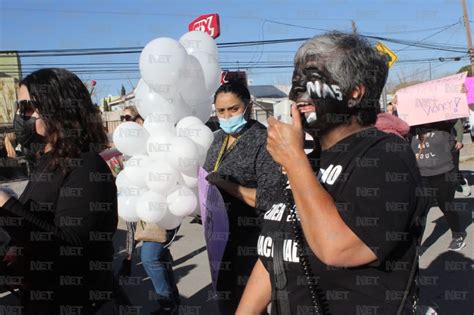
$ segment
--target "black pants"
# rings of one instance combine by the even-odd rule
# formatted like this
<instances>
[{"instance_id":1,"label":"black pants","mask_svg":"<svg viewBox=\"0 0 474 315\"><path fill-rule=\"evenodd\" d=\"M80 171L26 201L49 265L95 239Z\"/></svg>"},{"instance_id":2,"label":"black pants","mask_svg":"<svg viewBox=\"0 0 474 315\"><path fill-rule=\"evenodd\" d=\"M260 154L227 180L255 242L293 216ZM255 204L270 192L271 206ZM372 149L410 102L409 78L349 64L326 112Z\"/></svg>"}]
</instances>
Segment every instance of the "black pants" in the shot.
<instances>
[{"instance_id":1,"label":"black pants","mask_svg":"<svg viewBox=\"0 0 474 315\"><path fill-rule=\"evenodd\" d=\"M457 187L465 184L464 181L464 177L462 174L459 169L460 151L461 150L454 150L452 154L453 156L453 160L455 168L454 169L456 173L456 180L455 184L456 184L455 188L457 188Z\"/></svg>"},{"instance_id":2,"label":"black pants","mask_svg":"<svg viewBox=\"0 0 474 315\"><path fill-rule=\"evenodd\" d=\"M425 187L430 189L430 196L437 201L439 207L443 213L450 229L454 236L465 234L465 230L462 223L462 214L466 209L467 203L459 202L455 202L454 197L458 179L457 178L458 173L455 168L449 172L433 176L422 177Z\"/></svg>"},{"instance_id":3,"label":"black pants","mask_svg":"<svg viewBox=\"0 0 474 315\"><path fill-rule=\"evenodd\" d=\"M257 260L256 247L258 237L258 233L252 231L246 234L245 232L240 234L237 240L230 240L226 247L218 275L217 288L217 299L220 315L234 315L244 291L247 281Z\"/></svg>"}]
</instances>

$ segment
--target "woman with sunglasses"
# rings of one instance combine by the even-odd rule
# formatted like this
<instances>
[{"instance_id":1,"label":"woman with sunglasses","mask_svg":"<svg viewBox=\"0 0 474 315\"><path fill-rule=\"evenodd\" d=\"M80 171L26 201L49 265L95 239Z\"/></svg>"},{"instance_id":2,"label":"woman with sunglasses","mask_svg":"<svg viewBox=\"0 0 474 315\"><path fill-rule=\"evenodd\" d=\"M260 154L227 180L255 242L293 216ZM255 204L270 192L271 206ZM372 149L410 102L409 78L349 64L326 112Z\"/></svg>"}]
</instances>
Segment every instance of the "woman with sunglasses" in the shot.
<instances>
[{"instance_id":1,"label":"woman with sunglasses","mask_svg":"<svg viewBox=\"0 0 474 315\"><path fill-rule=\"evenodd\" d=\"M128 106L124 108L123 113L120 117L121 122L130 121L135 122L141 125L143 125L144 121L142 117L139 114L135 106L131 105L133 106Z\"/></svg>"},{"instance_id":2,"label":"woman with sunglasses","mask_svg":"<svg viewBox=\"0 0 474 315\"><path fill-rule=\"evenodd\" d=\"M23 314L59 314L72 307L81 310L81 314L94 314L96 309L112 298L112 283L111 264L114 251L112 241L117 225L116 190L113 177L106 163L98 153L109 145L99 112L92 103L88 90L77 76L65 69L42 69L32 73L19 83L18 106L14 122L18 140L37 159L28 183L22 195L17 199L4 190L0 190L0 216L4 222L17 222L1 226L11 237L13 248L22 249L10 251L19 254L6 262L22 276L21 291Z\"/></svg>"}]
</instances>

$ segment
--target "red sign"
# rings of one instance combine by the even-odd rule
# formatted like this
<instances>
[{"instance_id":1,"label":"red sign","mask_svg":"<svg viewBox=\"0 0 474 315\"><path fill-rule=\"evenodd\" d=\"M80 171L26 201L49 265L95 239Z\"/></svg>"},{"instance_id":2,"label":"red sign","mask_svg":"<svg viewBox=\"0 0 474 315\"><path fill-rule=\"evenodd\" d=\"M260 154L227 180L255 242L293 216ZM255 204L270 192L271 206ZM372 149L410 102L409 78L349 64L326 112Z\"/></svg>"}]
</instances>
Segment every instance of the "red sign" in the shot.
<instances>
[{"instance_id":1,"label":"red sign","mask_svg":"<svg viewBox=\"0 0 474 315\"><path fill-rule=\"evenodd\" d=\"M217 14L206 14L208 15L203 15L197 18L190 23L188 27L189 31L193 31L195 30L205 32L215 39L216 38L220 35L220 28L219 15Z\"/></svg>"}]
</instances>

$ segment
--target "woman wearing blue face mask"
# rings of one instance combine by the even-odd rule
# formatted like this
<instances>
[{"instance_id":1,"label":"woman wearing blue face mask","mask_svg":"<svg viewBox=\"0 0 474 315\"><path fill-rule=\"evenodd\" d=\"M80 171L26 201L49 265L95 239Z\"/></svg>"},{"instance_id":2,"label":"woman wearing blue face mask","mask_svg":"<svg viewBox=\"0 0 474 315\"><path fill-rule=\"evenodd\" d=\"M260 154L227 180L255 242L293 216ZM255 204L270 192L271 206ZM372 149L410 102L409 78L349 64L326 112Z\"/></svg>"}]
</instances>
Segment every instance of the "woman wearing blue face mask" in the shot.
<instances>
[{"instance_id":1,"label":"woman wearing blue face mask","mask_svg":"<svg viewBox=\"0 0 474 315\"><path fill-rule=\"evenodd\" d=\"M265 210L271 205L276 188L280 186L282 177L278 167L266 150L267 129L262 124L250 118L251 108L250 94L246 86L238 82L227 82L215 92L214 101L217 118L221 129L215 132L215 138L208 152L204 168L210 173L207 178L210 183L216 185L222 193L226 205L229 222L229 237L220 268L217 283L219 309L221 314L234 314L246 283L257 257L256 247L262 218Z\"/></svg>"}]
</instances>

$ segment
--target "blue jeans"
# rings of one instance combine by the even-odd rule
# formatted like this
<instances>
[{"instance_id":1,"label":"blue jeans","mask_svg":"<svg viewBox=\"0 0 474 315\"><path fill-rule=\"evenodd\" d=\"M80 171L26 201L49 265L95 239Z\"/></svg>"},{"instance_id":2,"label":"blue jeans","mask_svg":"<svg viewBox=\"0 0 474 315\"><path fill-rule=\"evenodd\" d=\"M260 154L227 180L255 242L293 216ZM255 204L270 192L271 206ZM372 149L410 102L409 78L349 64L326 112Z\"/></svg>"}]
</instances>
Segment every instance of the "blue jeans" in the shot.
<instances>
[{"instance_id":1,"label":"blue jeans","mask_svg":"<svg viewBox=\"0 0 474 315\"><path fill-rule=\"evenodd\" d=\"M169 249L164 247L162 243L154 242L148 242L144 241L141 251L141 257L143 265L147 274L151 279L158 298L170 301L176 301L179 297L178 290L175 281L172 268L173 260Z\"/></svg>"}]
</instances>

